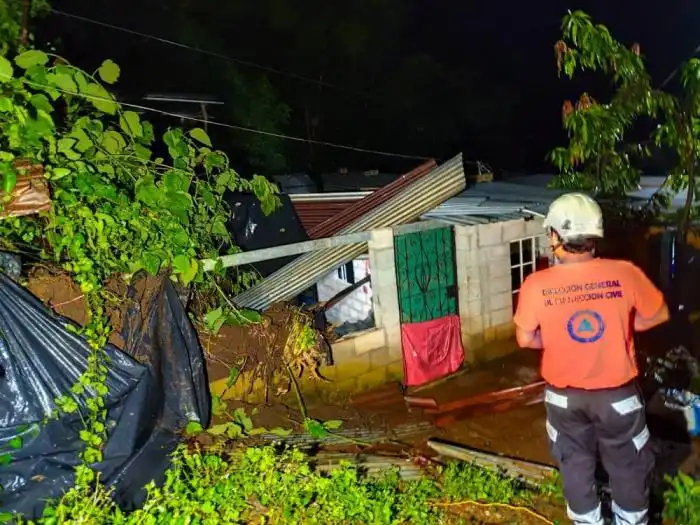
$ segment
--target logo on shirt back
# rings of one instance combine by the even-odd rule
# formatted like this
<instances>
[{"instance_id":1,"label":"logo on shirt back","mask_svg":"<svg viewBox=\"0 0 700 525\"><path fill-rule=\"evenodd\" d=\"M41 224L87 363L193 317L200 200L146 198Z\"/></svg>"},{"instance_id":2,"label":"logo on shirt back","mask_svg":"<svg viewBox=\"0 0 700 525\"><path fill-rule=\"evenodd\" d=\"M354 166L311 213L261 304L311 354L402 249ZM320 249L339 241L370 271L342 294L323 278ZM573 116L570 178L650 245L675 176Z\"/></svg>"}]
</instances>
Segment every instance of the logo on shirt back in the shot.
<instances>
[{"instance_id":1,"label":"logo on shirt back","mask_svg":"<svg viewBox=\"0 0 700 525\"><path fill-rule=\"evenodd\" d=\"M581 343L592 343L598 341L603 335L605 331L605 325L602 317L598 312L591 310L581 310L574 313L569 319L567 325L567 330L570 337L575 341Z\"/></svg>"}]
</instances>

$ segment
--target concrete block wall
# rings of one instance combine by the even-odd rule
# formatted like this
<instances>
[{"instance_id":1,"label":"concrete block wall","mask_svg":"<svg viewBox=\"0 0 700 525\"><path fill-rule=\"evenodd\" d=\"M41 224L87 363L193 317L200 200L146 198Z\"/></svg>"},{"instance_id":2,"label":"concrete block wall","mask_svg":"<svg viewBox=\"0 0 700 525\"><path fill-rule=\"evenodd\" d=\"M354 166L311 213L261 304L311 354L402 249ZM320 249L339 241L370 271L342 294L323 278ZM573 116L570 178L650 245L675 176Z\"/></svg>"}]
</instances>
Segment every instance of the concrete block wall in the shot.
<instances>
[{"instance_id":1,"label":"concrete block wall","mask_svg":"<svg viewBox=\"0 0 700 525\"><path fill-rule=\"evenodd\" d=\"M470 226L456 226L455 231L456 263L459 286L459 299L462 335L467 361L472 363L502 356L516 349L513 339L514 327L512 320L513 299L511 279L510 242L525 238L543 236L542 219L518 220Z\"/></svg>"},{"instance_id":2,"label":"concrete block wall","mask_svg":"<svg viewBox=\"0 0 700 525\"><path fill-rule=\"evenodd\" d=\"M355 323L367 319L371 314L373 305L372 300L372 288L371 283L367 283L353 292L334 307L326 311L327 320L336 326L340 326L345 323ZM318 296L320 301L327 301L351 284L338 277L338 269L335 269L317 283ZM366 257L352 261L355 283L370 274L370 267L369 258Z\"/></svg>"},{"instance_id":3,"label":"concrete block wall","mask_svg":"<svg viewBox=\"0 0 700 525\"><path fill-rule=\"evenodd\" d=\"M348 335L332 345L334 365L322 367L321 374L333 383L303 382L304 392L323 398L342 398L354 392L373 388L393 380L401 380L403 376L403 362L402 358L400 316L394 257L394 237L391 229L376 230L368 244L372 294L371 298L375 322L375 329Z\"/></svg>"}]
</instances>

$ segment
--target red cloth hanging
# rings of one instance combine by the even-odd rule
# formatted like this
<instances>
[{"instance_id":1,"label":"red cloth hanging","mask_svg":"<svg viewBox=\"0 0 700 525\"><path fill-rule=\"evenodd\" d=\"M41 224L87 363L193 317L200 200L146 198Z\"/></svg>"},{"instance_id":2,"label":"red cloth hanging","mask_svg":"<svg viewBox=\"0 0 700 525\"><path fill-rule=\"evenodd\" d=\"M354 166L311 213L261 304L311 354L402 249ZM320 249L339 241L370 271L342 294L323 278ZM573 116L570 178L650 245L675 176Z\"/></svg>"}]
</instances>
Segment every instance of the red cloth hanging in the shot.
<instances>
[{"instance_id":1,"label":"red cloth hanging","mask_svg":"<svg viewBox=\"0 0 700 525\"><path fill-rule=\"evenodd\" d=\"M464 350L461 338L460 320L458 314L424 322L405 324L401 325L404 372L404 385L409 386L419 386L437 380L455 372L459 369L464 359Z\"/></svg>"}]
</instances>

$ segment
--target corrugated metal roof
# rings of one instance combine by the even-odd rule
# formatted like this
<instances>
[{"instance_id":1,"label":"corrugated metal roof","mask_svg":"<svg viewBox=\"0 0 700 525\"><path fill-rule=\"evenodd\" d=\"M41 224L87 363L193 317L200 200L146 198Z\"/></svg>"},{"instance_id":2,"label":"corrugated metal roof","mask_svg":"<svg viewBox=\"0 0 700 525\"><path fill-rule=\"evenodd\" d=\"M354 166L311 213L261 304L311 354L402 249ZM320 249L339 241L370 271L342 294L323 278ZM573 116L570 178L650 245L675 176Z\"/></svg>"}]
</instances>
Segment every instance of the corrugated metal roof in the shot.
<instances>
[{"instance_id":1,"label":"corrugated metal roof","mask_svg":"<svg viewBox=\"0 0 700 525\"><path fill-rule=\"evenodd\" d=\"M667 177L664 175L642 175L639 181L639 185L637 189L627 192L627 196L631 199L633 205L642 205L660 191ZM521 187L527 187L538 190L545 190L552 191L547 187L557 176L553 174L537 174L531 175L519 176L509 179L508 182ZM683 206L686 194L686 190L682 190L674 195L670 203L670 210L674 210Z\"/></svg>"},{"instance_id":2,"label":"corrugated metal roof","mask_svg":"<svg viewBox=\"0 0 700 525\"><path fill-rule=\"evenodd\" d=\"M337 192L333 193L309 193L293 194L289 195L292 204L306 232L311 231L323 223L337 216L350 206L371 194L372 192Z\"/></svg>"},{"instance_id":3,"label":"corrugated metal roof","mask_svg":"<svg viewBox=\"0 0 700 525\"><path fill-rule=\"evenodd\" d=\"M531 217L535 214L545 215L551 202L564 192L560 190L523 185L506 182L492 182L475 185L421 216L422 219L431 219L438 220L452 224L469 225L489 223Z\"/></svg>"},{"instance_id":4,"label":"corrugated metal roof","mask_svg":"<svg viewBox=\"0 0 700 525\"><path fill-rule=\"evenodd\" d=\"M335 216L341 213L355 202L354 200L336 200L332 201L318 201L306 202L292 201L293 206L306 232L312 231L320 225Z\"/></svg>"},{"instance_id":5,"label":"corrugated metal roof","mask_svg":"<svg viewBox=\"0 0 700 525\"><path fill-rule=\"evenodd\" d=\"M311 239L332 236L365 214L383 204L409 186L427 175L437 166L435 160L430 160L408 173L401 176L391 183L372 193L352 206L347 208L343 212L332 216L324 222L311 230L306 230Z\"/></svg>"},{"instance_id":6,"label":"corrugated metal roof","mask_svg":"<svg viewBox=\"0 0 700 525\"><path fill-rule=\"evenodd\" d=\"M464 168L461 154L427 174L414 180L391 197L380 204L365 210L362 215L333 233L345 234L367 231L409 223L452 196L457 194L465 188ZM240 306L259 310L263 310L278 301L292 298L311 286L322 276L359 256L366 251L366 243L339 246L335 248L310 253L300 257L268 277L256 286L235 297L233 301ZM368 197L358 204L370 200Z\"/></svg>"}]
</instances>

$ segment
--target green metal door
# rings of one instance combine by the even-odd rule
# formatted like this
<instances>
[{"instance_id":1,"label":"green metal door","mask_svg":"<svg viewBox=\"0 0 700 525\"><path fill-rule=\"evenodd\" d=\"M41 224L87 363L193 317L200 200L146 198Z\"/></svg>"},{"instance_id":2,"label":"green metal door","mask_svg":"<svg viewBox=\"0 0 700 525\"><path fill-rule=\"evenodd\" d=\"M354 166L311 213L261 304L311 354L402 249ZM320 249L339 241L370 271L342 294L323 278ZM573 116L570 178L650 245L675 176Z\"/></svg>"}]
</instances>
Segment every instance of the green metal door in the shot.
<instances>
[{"instance_id":1,"label":"green metal door","mask_svg":"<svg viewBox=\"0 0 700 525\"><path fill-rule=\"evenodd\" d=\"M395 236L394 241L397 284L401 319L401 323L416 323L440 318L457 313L457 290L454 248L454 235L451 226Z\"/></svg>"}]
</instances>

